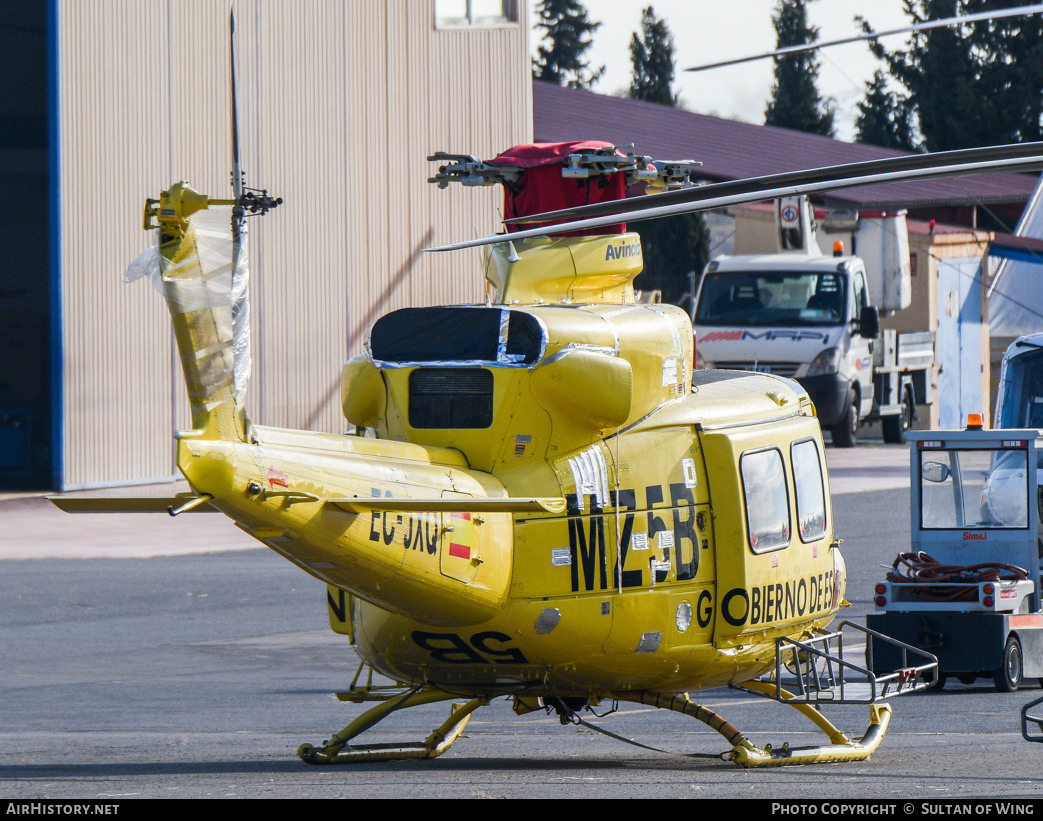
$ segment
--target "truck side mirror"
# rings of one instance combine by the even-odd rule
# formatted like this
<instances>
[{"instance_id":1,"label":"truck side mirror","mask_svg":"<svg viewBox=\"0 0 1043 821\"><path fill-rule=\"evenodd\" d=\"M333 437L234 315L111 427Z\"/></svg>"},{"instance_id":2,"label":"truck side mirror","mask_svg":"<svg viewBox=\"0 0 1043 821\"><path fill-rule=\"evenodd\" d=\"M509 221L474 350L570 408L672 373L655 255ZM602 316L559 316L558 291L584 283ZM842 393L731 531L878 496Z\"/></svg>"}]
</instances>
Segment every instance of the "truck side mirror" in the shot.
<instances>
[{"instance_id":1,"label":"truck side mirror","mask_svg":"<svg viewBox=\"0 0 1043 821\"><path fill-rule=\"evenodd\" d=\"M860 323L859 333L861 337L868 339L876 339L880 337L881 333L879 310L874 306L867 306L862 309Z\"/></svg>"}]
</instances>

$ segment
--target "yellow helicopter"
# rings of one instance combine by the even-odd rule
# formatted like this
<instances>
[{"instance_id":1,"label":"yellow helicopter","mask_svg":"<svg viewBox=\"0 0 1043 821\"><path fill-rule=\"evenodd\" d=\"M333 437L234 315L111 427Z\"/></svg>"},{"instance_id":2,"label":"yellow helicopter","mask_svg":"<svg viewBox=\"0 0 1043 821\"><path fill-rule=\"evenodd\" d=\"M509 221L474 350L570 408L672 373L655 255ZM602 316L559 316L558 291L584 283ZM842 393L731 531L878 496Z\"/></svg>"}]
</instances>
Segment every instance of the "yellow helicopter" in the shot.
<instances>
[{"instance_id":1,"label":"yellow helicopter","mask_svg":"<svg viewBox=\"0 0 1043 821\"><path fill-rule=\"evenodd\" d=\"M700 210L727 200L771 198L790 178L692 188L677 165L661 166L605 143L518 147L489 162L448 154L433 183L504 184L510 233L485 239L486 304L401 309L376 321L363 354L344 367L342 400L352 436L284 430L251 423L243 403L249 368L244 216L269 212L280 200L242 187L236 150L232 199L211 199L181 182L145 204L144 227L158 232L158 283L168 303L191 403L192 429L177 433L177 463L192 492L172 500L54 498L70 512L222 512L245 531L327 585L330 627L350 640L363 664L342 700L375 704L320 746L301 745L298 755L313 765L439 756L458 739L474 709L508 696L519 714L546 708L573 722L584 707L622 700L673 710L707 723L729 742L724 758L745 767L865 759L878 747L890 719L889 697L923 687L933 660L908 647L910 663L886 677L834 654L841 635L826 629L844 603L845 568L834 529L821 431L810 399L794 381L764 374L696 370L691 319L676 306L637 303L632 281L642 268L640 237L619 227L628 183L677 188L642 201L640 218L671 209ZM690 694L731 684L796 707L830 738L822 747L760 747ZM352 743L393 711L464 698L442 725L417 744L394 746ZM870 729L854 741L823 717L822 703L868 703ZM872 180L895 169L866 163L817 177L815 184ZM981 155L910 159L902 173L925 176L941 165L981 165ZM518 231L515 222L588 213L598 200L612 215ZM1041 161L1039 146L1005 150L1012 162ZM886 639L863 630L867 643Z\"/></svg>"}]
</instances>

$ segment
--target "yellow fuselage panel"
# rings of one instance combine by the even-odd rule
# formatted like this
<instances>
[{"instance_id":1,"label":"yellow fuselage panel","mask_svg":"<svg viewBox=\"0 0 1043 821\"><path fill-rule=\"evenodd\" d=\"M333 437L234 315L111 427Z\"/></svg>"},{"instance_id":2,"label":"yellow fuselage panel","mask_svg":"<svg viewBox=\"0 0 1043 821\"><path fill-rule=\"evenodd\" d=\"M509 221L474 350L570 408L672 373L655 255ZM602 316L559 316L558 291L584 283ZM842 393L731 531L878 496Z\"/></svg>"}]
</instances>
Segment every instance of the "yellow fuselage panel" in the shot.
<instances>
[{"instance_id":1,"label":"yellow fuselage panel","mask_svg":"<svg viewBox=\"0 0 1043 821\"><path fill-rule=\"evenodd\" d=\"M709 481L714 489L715 527L718 549L718 587L720 599L715 641L720 645L744 642L749 635L778 635L810 620L827 620L837 611L843 579L838 576L833 547L834 538L820 429L814 417L796 416L770 425L703 432L702 437ZM788 523L783 545L759 551L751 532L750 511L761 478L744 469L744 454L769 454L780 463L787 483L780 497L786 506L779 519ZM811 442L820 464L826 527L819 536L805 540L799 526L801 514L793 478L793 444Z\"/></svg>"},{"instance_id":2,"label":"yellow fuselage panel","mask_svg":"<svg viewBox=\"0 0 1043 821\"><path fill-rule=\"evenodd\" d=\"M465 624L482 622L504 607L509 587L512 561L512 518L507 513L484 513L478 521L457 521L453 514L383 511L351 513L321 500L352 497L451 498L506 496L505 492L492 476L449 466L312 449L195 440L187 436L180 439L179 466L198 493L213 495L212 504L265 544L321 580L354 593L392 611L407 612L412 602L424 601L425 618L432 624Z\"/></svg>"},{"instance_id":3,"label":"yellow fuselage panel","mask_svg":"<svg viewBox=\"0 0 1043 821\"><path fill-rule=\"evenodd\" d=\"M621 304L634 302L633 280L643 269L643 261L640 237L635 233L551 239L534 239L491 246L486 255L485 274L501 304L528 304L570 302L609 302Z\"/></svg>"},{"instance_id":4,"label":"yellow fuselage panel","mask_svg":"<svg viewBox=\"0 0 1043 821\"><path fill-rule=\"evenodd\" d=\"M463 428L428 428L414 427L410 419L410 378L416 368L388 368L382 371L388 388L388 408L384 424L377 429L380 436L430 446L441 446L455 449L464 454L472 468L490 472L528 460L543 458L551 442L553 426L551 416L533 398L529 385L530 372L525 368L481 368L491 375L491 422L487 427ZM588 438L592 439L598 434L587 431Z\"/></svg>"},{"instance_id":5,"label":"yellow fuselage panel","mask_svg":"<svg viewBox=\"0 0 1043 821\"><path fill-rule=\"evenodd\" d=\"M774 399L761 408L762 423L702 430L699 395L688 397L670 418L688 417L693 423L662 428L647 425L549 461L505 472L501 477L512 495L559 493L569 501L565 517L516 514L513 526L513 572L507 605L486 622L461 629L436 629L421 619L396 616L364 604L357 607L354 625L330 615L333 628L352 635L362 656L379 669L395 678L488 686L510 680L547 684L560 690L699 689L742 680L771 669L775 639L825 624L835 613L839 603L830 510L824 535L806 544L794 529L784 547L759 555L750 548L740 467L742 455L772 447L788 452L791 442L811 442L821 455L821 434L814 418L797 414L797 394L775 379L736 375L737 380L788 390L790 417L776 421ZM788 473L786 493L796 522L795 488Z\"/></svg>"},{"instance_id":6,"label":"yellow fuselage panel","mask_svg":"<svg viewBox=\"0 0 1043 821\"><path fill-rule=\"evenodd\" d=\"M721 686L768 670L774 659L774 640L748 643L742 647L721 651L712 644L712 610L695 611L704 590L695 584L686 590L606 593L600 596L515 602L496 618L477 626L440 628L390 613L363 602L341 609L351 617L354 643L358 653L380 672L396 680L482 686L519 682L566 691L603 692L650 689L681 691ZM336 618L331 608L331 622L337 630ZM349 632L347 623L339 631Z\"/></svg>"},{"instance_id":7,"label":"yellow fuselage panel","mask_svg":"<svg viewBox=\"0 0 1043 821\"><path fill-rule=\"evenodd\" d=\"M609 312L604 307L598 312L612 323L620 342L620 357L630 362L635 374L635 395L638 399L628 424L632 424L663 403L689 394L694 363L693 334L690 318L684 310L674 305L638 305L631 309L619 309Z\"/></svg>"},{"instance_id":8,"label":"yellow fuselage panel","mask_svg":"<svg viewBox=\"0 0 1043 821\"><path fill-rule=\"evenodd\" d=\"M400 441L392 441L363 437L319 433L252 425L251 433L256 444L298 451L305 458L312 453L328 456L347 454L365 458L387 459L427 466L469 468L469 463L459 450L451 448L419 445Z\"/></svg>"},{"instance_id":9,"label":"yellow fuselage panel","mask_svg":"<svg viewBox=\"0 0 1043 821\"><path fill-rule=\"evenodd\" d=\"M675 306L610 306L596 304L579 306L530 306L510 310L534 318L544 337L544 355L529 368L446 362L425 365L381 363L378 381L376 368L353 359L345 368L345 387L358 390L358 395L344 399L349 421L363 425L372 420L380 437L461 450L473 468L496 473L533 460L550 459L595 442L607 434L636 423L657 408L689 394L693 356L691 325L686 313ZM459 381L458 373L470 379L483 373L488 384L484 394L453 395L449 386L445 395L426 401L488 403L485 421L471 422L469 427L429 426L425 416L415 417L416 373ZM374 414L386 401L386 412L381 420Z\"/></svg>"},{"instance_id":10,"label":"yellow fuselage panel","mask_svg":"<svg viewBox=\"0 0 1043 821\"><path fill-rule=\"evenodd\" d=\"M619 305L593 303L576 306L532 306L520 309L538 318L547 330L548 344L543 363L568 355L571 351L591 349L600 350L629 363L633 373L634 386L631 413L622 426L632 424L666 402L687 394L694 357L692 327L689 317L682 309L672 305ZM579 394L597 382L596 374L591 374L588 386L581 382L572 386L572 393Z\"/></svg>"}]
</instances>

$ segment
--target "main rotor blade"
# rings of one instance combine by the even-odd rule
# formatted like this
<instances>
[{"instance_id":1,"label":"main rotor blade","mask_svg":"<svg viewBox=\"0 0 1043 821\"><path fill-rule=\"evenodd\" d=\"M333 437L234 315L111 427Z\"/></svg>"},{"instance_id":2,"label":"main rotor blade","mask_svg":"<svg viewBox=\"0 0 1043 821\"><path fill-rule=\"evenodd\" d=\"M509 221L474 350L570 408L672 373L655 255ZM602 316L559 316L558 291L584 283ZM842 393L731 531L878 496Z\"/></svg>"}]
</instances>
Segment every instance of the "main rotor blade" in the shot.
<instances>
[{"instance_id":1,"label":"main rotor blade","mask_svg":"<svg viewBox=\"0 0 1043 821\"><path fill-rule=\"evenodd\" d=\"M1043 166L1043 144L1035 143L1011 147L1015 154L1031 146L1035 149L1035 154L982 161L965 162L941 167L914 168L898 172L869 174L850 178L831 178L809 183L786 185L738 194L712 197L705 200L650 208L627 214L616 214L482 238L429 249L433 252L456 250L612 226L624 221L633 222L766 200L889 182L919 180L1005 171L1037 170Z\"/></svg>"},{"instance_id":2,"label":"main rotor blade","mask_svg":"<svg viewBox=\"0 0 1043 821\"><path fill-rule=\"evenodd\" d=\"M504 220L505 224L528 224L583 219L611 214L630 215L645 210L683 203L695 203L723 196L734 196L801 184L822 182L844 178L849 180L864 176L893 173L973 162L980 162L1043 155L1043 142L1037 142L954 150L925 154L914 154L770 175L742 180L723 182L640 197L617 200ZM834 188L854 187L838 185Z\"/></svg>"},{"instance_id":3,"label":"main rotor blade","mask_svg":"<svg viewBox=\"0 0 1043 821\"><path fill-rule=\"evenodd\" d=\"M785 47L770 52L701 65L685 69L684 71L695 72L798 53L849 43L880 38L897 34L926 30L981 21L1018 16L1028 16L1043 13L1043 3L1008 9L985 12L928 21L906 27L859 35L828 41Z\"/></svg>"}]
</instances>

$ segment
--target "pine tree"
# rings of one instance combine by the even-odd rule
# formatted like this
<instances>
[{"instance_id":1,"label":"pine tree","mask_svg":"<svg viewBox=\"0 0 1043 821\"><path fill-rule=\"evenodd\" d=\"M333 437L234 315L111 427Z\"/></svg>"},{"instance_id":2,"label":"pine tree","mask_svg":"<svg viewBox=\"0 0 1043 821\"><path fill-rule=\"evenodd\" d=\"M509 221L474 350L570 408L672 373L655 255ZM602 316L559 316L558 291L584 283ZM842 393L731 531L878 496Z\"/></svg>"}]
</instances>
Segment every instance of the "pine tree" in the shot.
<instances>
[{"instance_id":1,"label":"pine tree","mask_svg":"<svg viewBox=\"0 0 1043 821\"><path fill-rule=\"evenodd\" d=\"M647 291L657 290L661 292L663 302L691 307L681 302L691 290L690 272L694 271L696 287L709 256L709 231L701 214L686 214L640 222L634 225L641 237L644 262L644 269L634 282L635 289ZM694 292L689 297L694 300Z\"/></svg>"},{"instance_id":2,"label":"pine tree","mask_svg":"<svg viewBox=\"0 0 1043 821\"><path fill-rule=\"evenodd\" d=\"M604 71L604 66L592 72L584 56L592 43L592 35L602 23L589 21L587 10L579 0L541 0L537 11L540 21L535 26L544 30L543 41L538 49L538 58L533 60L533 79L576 88L589 89L600 77Z\"/></svg>"},{"instance_id":3,"label":"pine tree","mask_svg":"<svg viewBox=\"0 0 1043 821\"><path fill-rule=\"evenodd\" d=\"M886 61L892 76L908 89L909 99L915 108L925 148L930 151L946 150L984 144L980 136L980 115L983 109L991 107L990 101L978 98L977 70L971 41L955 26L913 33L910 45L893 52L885 52L877 42L871 44L875 54ZM904 6L913 23L956 16L961 9L962 0L903 0Z\"/></svg>"},{"instance_id":4,"label":"pine tree","mask_svg":"<svg viewBox=\"0 0 1043 821\"><path fill-rule=\"evenodd\" d=\"M834 136L834 103L830 100L822 101L815 85L819 70L818 60L813 50L774 58L774 83L770 100L765 113L765 124L828 136ZM818 29L807 24L806 4L814 0L778 0L773 20L777 36L777 48L815 43L818 36Z\"/></svg>"},{"instance_id":5,"label":"pine tree","mask_svg":"<svg viewBox=\"0 0 1043 821\"><path fill-rule=\"evenodd\" d=\"M635 280L635 288L647 291L659 290L664 302L678 304L690 289L689 272L694 271L700 275L708 260L709 234L702 215L688 214L639 222L636 227L642 239L644 270ZM629 95L633 99L676 107L680 99L671 91L675 74L673 37L665 21L657 17L653 6L643 9L640 32L633 33L630 46L633 74Z\"/></svg>"},{"instance_id":6,"label":"pine tree","mask_svg":"<svg viewBox=\"0 0 1043 821\"><path fill-rule=\"evenodd\" d=\"M656 17L653 6L643 9L640 35L636 31L632 37L630 45L633 75L629 93L630 98L672 106L676 106L679 100L672 90L674 75L674 45L672 35L665 21Z\"/></svg>"},{"instance_id":7,"label":"pine tree","mask_svg":"<svg viewBox=\"0 0 1043 821\"><path fill-rule=\"evenodd\" d=\"M908 102L914 107L925 149L936 151L1000 143L1039 140L1043 134L1043 23L1038 16L1023 16L915 32L906 46L888 53L878 42L871 42L872 51L888 65L892 76L908 89ZM903 0L906 14L915 23L1022 5L1015 0ZM871 34L872 29L863 22L863 28Z\"/></svg>"},{"instance_id":8,"label":"pine tree","mask_svg":"<svg viewBox=\"0 0 1043 821\"><path fill-rule=\"evenodd\" d=\"M887 89L887 80L883 72L879 70L875 72L873 80L867 84L865 99L859 105L859 114L856 120L856 141L865 144L907 151L917 151L912 125L913 112L908 100L895 94Z\"/></svg>"},{"instance_id":9,"label":"pine tree","mask_svg":"<svg viewBox=\"0 0 1043 821\"><path fill-rule=\"evenodd\" d=\"M987 135L991 142L1040 141L1043 137L1043 18L1038 14L975 24L972 35L973 41L983 56L981 63L981 83L995 99L994 122L1000 129ZM969 4L968 14L980 10L1015 7L1023 4L1023 0L978 0Z\"/></svg>"}]
</instances>

